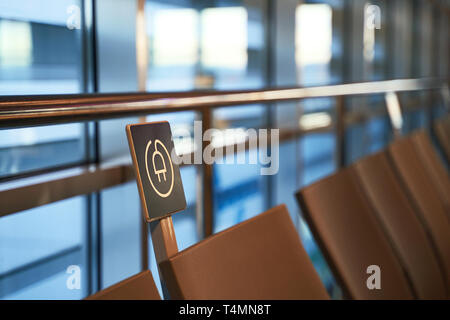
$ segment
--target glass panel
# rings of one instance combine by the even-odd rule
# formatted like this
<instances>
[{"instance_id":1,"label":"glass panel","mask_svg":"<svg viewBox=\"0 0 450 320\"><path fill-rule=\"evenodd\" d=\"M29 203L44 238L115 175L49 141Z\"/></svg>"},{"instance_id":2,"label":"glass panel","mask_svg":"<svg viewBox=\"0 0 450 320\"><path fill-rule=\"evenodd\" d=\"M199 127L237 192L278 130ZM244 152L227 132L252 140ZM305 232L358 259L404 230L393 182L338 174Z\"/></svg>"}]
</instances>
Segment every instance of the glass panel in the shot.
<instances>
[{"instance_id":1,"label":"glass panel","mask_svg":"<svg viewBox=\"0 0 450 320\"><path fill-rule=\"evenodd\" d=\"M370 141L368 150L368 154L380 151L386 147L390 141L392 137L392 131L389 119L386 116L381 118L376 118L370 121L367 125L368 134L370 138Z\"/></svg>"},{"instance_id":2,"label":"glass panel","mask_svg":"<svg viewBox=\"0 0 450 320\"><path fill-rule=\"evenodd\" d=\"M306 86L311 85L317 85L342 82L343 61L343 12L344 6L342 1L305 1L305 3L298 5L296 12L295 40L296 46L296 60L299 84Z\"/></svg>"},{"instance_id":3,"label":"glass panel","mask_svg":"<svg viewBox=\"0 0 450 320\"><path fill-rule=\"evenodd\" d=\"M102 272L101 276L102 282L102 289L112 285L141 271L141 225L142 215L140 207L139 196L135 180L126 184L106 189L101 192L101 241L102 247L101 251L102 255L101 259Z\"/></svg>"},{"instance_id":4,"label":"glass panel","mask_svg":"<svg viewBox=\"0 0 450 320\"><path fill-rule=\"evenodd\" d=\"M82 91L82 80L81 11L80 6L82 1L74 0L46 0L37 2L29 0L20 0L16 1L1 1L0 10L0 95L64 93L76 93Z\"/></svg>"},{"instance_id":5,"label":"glass panel","mask_svg":"<svg viewBox=\"0 0 450 320\"><path fill-rule=\"evenodd\" d=\"M1 218L0 220L0 299L79 299L87 295L87 287L88 275L85 255L87 249L85 241L86 220L86 205L84 197L76 197ZM81 272L80 281L80 289L69 289L67 282L70 275L66 269L72 265L79 267Z\"/></svg>"},{"instance_id":6,"label":"glass panel","mask_svg":"<svg viewBox=\"0 0 450 320\"><path fill-rule=\"evenodd\" d=\"M184 211L177 213L172 216L174 225L175 232L177 239L178 248L180 251L195 244L199 240L197 231L196 218L196 170L195 166L189 166L187 167L182 167L180 171L187 203L187 207Z\"/></svg>"},{"instance_id":7,"label":"glass panel","mask_svg":"<svg viewBox=\"0 0 450 320\"><path fill-rule=\"evenodd\" d=\"M261 153L256 148L246 151L242 151L230 156L224 151L223 157L218 157L214 163L214 194L215 212L214 233L222 230L262 212L268 206L266 192L268 177L262 174ZM212 137L212 145L217 148L222 146L237 144L246 140L254 141L260 134L259 128L265 128L265 107L258 105L250 105L245 107L219 108L215 110L214 127L215 133ZM267 145L268 150L262 150L263 154L269 154L271 145Z\"/></svg>"},{"instance_id":8,"label":"glass panel","mask_svg":"<svg viewBox=\"0 0 450 320\"><path fill-rule=\"evenodd\" d=\"M78 93L83 91L82 70L81 10L80 9L81 1L73 0L48 0L42 1L20 0L18 1L3 1L0 5L0 95L46 94L61 93ZM85 157L83 137L84 124L69 124L66 125L5 130L0 130L0 178L34 170L71 163L80 162Z\"/></svg>"},{"instance_id":9,"label":"glass panel","mask_svg":"<svg viewBox=\"0 0 450 320\"><path fill-rule=\"evenodd\" d=\"M319 179L323 178L328 175L334 172L336 168L334 155L335 153L335 137L333 133L318 133L316 134L309 134L302 139L301 140L301 147L300 152L303 169L302 180L302 185L308 185Z\"/></svg>"},{"instance_id":10,"label":"glass panel","mask_svg":"<svg viewBox=\"0 0 450 320\"><path fill-rule=\"evenodd\" d=\"M260 87L264 85L264 78L260 75L265 73L265 45L264 14L265 2L256 4L243 1L234 1L230 3L217 5L208 2L188 1L169 1L164 3L155 1L147 1L146 5L147 25L149 44L149 68L147 84L147 90L155 91L204 89L208 88L235 89Z\"/></svg>"},{"instance_id":11,"label":"glass panel","mask_svg":"<svg viewBox=\"0 0 450 320\"><path fill-rule=\"evenodd\" d=\"M86 155L84 133L85 124L71 124L69 125L62 125L4 130L0 130L0 178L32 171L34 170L51 168L51 167L84 162Z\"/></svg>"},{"instance_id":12,"label":"glass panel","mask_svg":"<svg viewBox=\"0 0 450 320\"><path fill-rule=\"evenodd\" d=\"M404 134L410 133L418 129L422 128L426 126L426 117L425 110L418 110L416 111L411 111L404 113L403 118L404 116L404 126L403 130L402 130Z\"/></svg>"},{"instance_id":13,"label":"glass panel","mask_svg":"<svg viewBox=\"0 0 450 320\"><path fill-rule=\"evenodd\" d=\"M299 151L301 167L301 186L308 185L333 173L336 169L334 154L336 154L336 141L334 133L311 133L300 139L299 143L300 147ZM322 281L333 298L340 298L340 291L330 270L314 239L312 234L308 226L303 218L301 218L299 224L300 235L304 246L309 255L312 262Z\"/></svg>"}]
</instances>

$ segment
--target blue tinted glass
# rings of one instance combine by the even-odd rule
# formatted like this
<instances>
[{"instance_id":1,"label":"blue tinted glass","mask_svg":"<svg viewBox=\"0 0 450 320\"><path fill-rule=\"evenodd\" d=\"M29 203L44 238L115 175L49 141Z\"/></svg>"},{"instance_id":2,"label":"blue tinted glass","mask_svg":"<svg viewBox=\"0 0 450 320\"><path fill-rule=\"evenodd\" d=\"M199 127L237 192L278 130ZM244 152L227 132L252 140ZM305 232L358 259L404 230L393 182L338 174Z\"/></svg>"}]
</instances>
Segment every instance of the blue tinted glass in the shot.
<instances>
[{"instance_id":1,"label":"blue tinted glass","mask_svg":"<svg viewBox=\"0 0 450 320\"><path fill-rule=\"evenodd\" d=\"M40 169L47 169L52 167L73 164L83 162L86 156L84 132L85 125L81 124L70 124L68 125L61 125L41 127L35 127L16 129L0 130L0 178L28 172Z\"/></svg>"},{"instance_id":2,"label":"blue tinted glass","mask_svg":"<svg viewBox=\"0 0 450 320\"><path fill-rule=\"evenodd\" d=\"M101 242L102 246L101 253L102 272L101 276L102 282L102 288L110 286L141 271L141 230L142 216L136 182L133 181L126 184L103 190L101 193Z\"/></svg>"},{"instance_id":3,"label":"blue tinted glass","mask_svg":"<svg viewBox=\"0 0 450 320\"><path fill-rule=\"evenodd\" d=\"M78 93L83 91L81 21L81 0L48 0L40 1L20 0L18 1L2 1L0 5L0 95L19 95L63 93ZM0 178L39 169L79 162L84 158L84 124L69 124L67 125L6 130L0 130Z\"/></svg>"},{"instance_id":4,"label":"blue tinted glass","mask_svg":"<svg viewBox=\"0 0 450 320\"><path fill-rule=\"evenodd\" d=\"M300 148L299 152L301 167L300 177L302 186L308 185L331 174L336 170L335 157L335 148L336 144L334 133L316 133L307 135L300 140ZM339 296L339 289L331 272L313 237L312 233L302 217L299 222L300 235L304 246L316 270L331 296Z\"/></svg>"},{"instance_id":5,"label":"blue tinted glass","mask_svg":"<svg viewBox=\"0 0 450 320\"><path fill-rule=\"evenodd\" d=\"M87 294L87 271L85 261L86 247L85 234L86 204L83 197L76 197L4 217L0 221L0 298L5 299L78 299ZM67 269L72 265L79 267L81 272L80 289L69 289L67 285L68 276Z\"/></svg>"},{"instance_id":6,"label":"blue tinted glass","mask_svg":"<svg viewBox=\"0 0 450 320\"><path fill-rule=\"evenodd\" d=\"M47 0L41 1L20 0L16 1L1 1L0 9L0 95L64 93L76 93L82 91L81 18L81 1L75 0Z\"/></svg>"},{"instance_id":7,"label":"blue tinted glass","mask_svg":"<svg viewBox=\"0 0 450 320\"><path fill-rule=\"evenodd\" d=\"M391 128L389 120L386 116L381 118L376 118L371 121L367 124L367 128L369 136L370 136L369 153L371 153L379 151L386 147L390 140L391 134Z\"/></svg>"},{"instance_id":8,"label":"blue tinted glass","mask_svg":"<svg viewBox=\"0 0 450 320\"><path fill-rule=\"evenodd\" d=\"M264 193L264 187L265 181L260 172L261 166L257 164L239 164L215 164L214 169L214 184L215 188L214 203L215 201L214 233L223 230L233 225L256 215L264 211L266 205ZM258 153L254 150L244 152L247 159L251 156L254 156ZM229 159L236 162L239 154Z\"/></svg>"},{"instance_id":9,"label":"blue tinted glass","mask_svg":"<svg viewBox=\"0 0 450 320\"><path fill-rule=\"evenodd\" d=\"M79 299L88 294L88 270L85 262L86 254L86 206L84 197L77 197L1 218L0 223L0 297L7 299ZM47 0L41 1L19 0L17 1L1 1L0 6L0 95L16 95L78 93L83 91L82 41L81 18L81 0ZM7 177L43 169L80 163L85 161L85 124L68 124L63 125L0 130L0 178ZM67 285L67 280L71 273L67 273L67 267L74 265L81 273L81 288L70 289Z\"/></svg>"},{"instance_id":10,"label":"blue tinted glass","mask_svg":"<svg viewBox=\"0 0 450 320\"><path fill-rule=\"evenodd\" d=\"M147 90L154 91L204 89L208 88L233 89L260 87L265 84L261 74L265 73L265 57L264 2L258 3L250 3L242 1L234 1L230 4L220 4L220 6L207 2L203 3L196 1L171 1L165 2L147 1L146 6L147 30L149 45L149 60Z\"/></svg>"},{"instance_id":11,"label":"blue tinted glass","mask_svg":"<svg viewBox=\"0 0 450 320\"><path fill-rule=\"evenodd\" d=\"M334 158L335 150L335 139L334 134L328 133L321 134L311 134L302 139L301 144L301 151L303 164L302 185L308 185L315 181L324 177L334 172L335 168L335 162Z\"/></svg>"}]
</instances>

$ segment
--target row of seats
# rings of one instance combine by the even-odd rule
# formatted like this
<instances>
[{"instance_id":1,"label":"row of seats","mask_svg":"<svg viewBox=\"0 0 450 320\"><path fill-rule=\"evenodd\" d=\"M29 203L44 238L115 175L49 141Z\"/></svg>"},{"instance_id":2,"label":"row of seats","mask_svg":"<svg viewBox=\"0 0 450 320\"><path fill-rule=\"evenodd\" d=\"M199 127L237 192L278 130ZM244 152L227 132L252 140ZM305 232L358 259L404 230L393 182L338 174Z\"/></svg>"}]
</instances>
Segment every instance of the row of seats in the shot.
<instances>
[{"instance_id":1,"label":"row of seats","mask_svg":"<svg viewBox=\"0 0 450 320\"><path fill-rule=\"evenodd\" d=\"M450 182L447 171L440 161L427 135L421 130L406 138L400 139L389 146L387 150L367 157L347 168L300 191L297 195L305 216L341 285L348 298L367 299L403 299L418 298L425 299L448 298L450 285ZM366 283L367 275L366 270L369 265L376 265L380 267L383 280L382 290L368 290Z\"/></svg>"},{"instance_id":2,"label":"row of seats","mask_svg":"<svg viewBox=\"0 0 450 320\"><path fill-rule=\"evenodd\" d=\"M333 175L300 190L296 196L308 223L346 297L356 299L444 299L450 297L450 184L447 169L442 165L426 133L422 131L396 141L383 151L365 158ZM302 245L298 234L284 205L280 205L208 238L170 257L160 264L160 270L171 299L330 299ZM148 270L88 297L88 299L160 299L151 274ZM370 290L365 283L368 277L367 268L370 264L381 267L381 290ZM443 127L450 132L450 122Z\"/></svg>"}]
</instances>

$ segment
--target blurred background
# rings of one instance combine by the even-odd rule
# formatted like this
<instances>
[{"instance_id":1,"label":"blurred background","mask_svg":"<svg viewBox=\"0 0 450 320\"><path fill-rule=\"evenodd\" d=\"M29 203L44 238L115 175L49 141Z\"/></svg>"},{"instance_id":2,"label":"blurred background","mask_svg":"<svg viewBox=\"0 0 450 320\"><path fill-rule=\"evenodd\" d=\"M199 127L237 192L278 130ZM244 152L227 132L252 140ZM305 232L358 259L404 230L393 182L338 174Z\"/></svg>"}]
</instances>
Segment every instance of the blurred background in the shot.
<instances>
[{"instance_id":1,"label":"blurred background","mask_svg":"<svg viewBox=\"0 0 450 320\"><path fill-rule=\"evenodd\" d=\"M229 0L219 1L191 0L14 0L0 0L0 95L21 95L110 92L259 89L277 86L311 86L404 78L449 77L449 22L450 2L441 0L335 0L313 1L275 0ZM136 183L132 181L100 192L72 198L4 217L0 221L0 299L79 299L141 271L141 212ZM275 204L286 203L305 246L324 283L333 297L340 298L340 291L301 216L293 195L297 189L336 171L336 138L333 126L335 100L328 98L276 103L268 113L268 105L249 105L214 109L213 126L219 129L266 128L270 122L272 127L318 129L280 144L280 172L273 176L261 176L258 165L214 165L214 233L258 214ZM7 182L22 176L89 163L130 157L123 126L140 119L129 118L94 122L0 130L0 182ZM393 136L389 119L385 114L377 117L361 117L346 128L345 163L350 163L387 145ZM196 214L197 195L195 166L186 166L181 169L188 209L173 216L180 251L202 239ZM383 96L347 98L347 112L363 115L385 108ZM146 120L169 120L174 132L179 128L192 130L195 112L149 115ZM432 104L435 118L443 111L441 99L431 99L424 93L404 94L400 98L403 103ZM404 131L408 132L425 125L426 115L422 109L404 114ZM68 290L66 267L78 264L83 272L81 290ZM148 257L154 279L159 279L154 257L151 251Z\"/></svg>"}]
</instances>

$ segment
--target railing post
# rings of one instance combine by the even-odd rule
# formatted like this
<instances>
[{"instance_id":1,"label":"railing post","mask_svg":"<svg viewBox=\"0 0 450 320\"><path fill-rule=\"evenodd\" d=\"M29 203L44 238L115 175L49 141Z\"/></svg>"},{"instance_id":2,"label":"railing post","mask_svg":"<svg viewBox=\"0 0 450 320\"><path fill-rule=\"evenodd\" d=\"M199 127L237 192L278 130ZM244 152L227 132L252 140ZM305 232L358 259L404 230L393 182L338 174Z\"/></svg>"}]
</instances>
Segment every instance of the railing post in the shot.
<instances>
[{"instance_id":1,"label":"railing post","mask_svg":"<svg viewBox=\"0 0 450 320\"><path fill-rule=\"evenodd\" d=\"M450 90L448 84L446 84L440 89L441 93L444 106L444 108L448 111L446 112L450 112Z\"/></svg>"},{"instance_id":2,"label":"railing post","mask_svg":"<svg viewBox=\"0 0 450 320\"><path fill-rule=\"evenodd\" d=\"M336 154L337 152L336 161L336 165L338 169L343 168L346 164L346 119L345 100L345 96L336 96L336 122L335 128L336 132Z\"/></svg>"},{"instance_id":3,"label":"railing post","mask_svg":"<svg viewBox=\"0 0 450 320\"><path fill-rule=\"evenodd\" d=\"M170 216L165 218L147 223L145 227L150 229L152 239L153 247L158 268L163 295L165 299L170 299L170 296L160 269L159 265L162 261L166 260L174 255L178 252L178 248L173 225L172 217Z\"/></svg>"},{"instance_id":4,"label":"railing post","mask_svg":"<svg viewBox=\"0 0 450 320\"><path fill-rule=\"evenodd\" d=\"M205 164L203 157L203 150L207 147L208 141L203 141L202 138L201 151L202 159L201 170L198 170L197 193L197 216L198 230L199 228L201 239L212 235L214 222L214 197L213 168L213 164ZM207 107L201 109L202 133L203 134L212 127L212 109Z\"/></svg>"},{"instance_id":5,"label":"railing post","mask_svg":"<svg viewBox=\"0 0 450 320\"><path fill-rule=\"evenodd\" d=\"M385 94L385 98L388 114L390 119L394 134L394 139L401 137L401 132L403 125L403 120L402 113L398 96L396 92L388 92Z\"/></svg>"}]
</instances>

